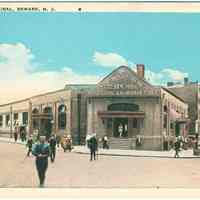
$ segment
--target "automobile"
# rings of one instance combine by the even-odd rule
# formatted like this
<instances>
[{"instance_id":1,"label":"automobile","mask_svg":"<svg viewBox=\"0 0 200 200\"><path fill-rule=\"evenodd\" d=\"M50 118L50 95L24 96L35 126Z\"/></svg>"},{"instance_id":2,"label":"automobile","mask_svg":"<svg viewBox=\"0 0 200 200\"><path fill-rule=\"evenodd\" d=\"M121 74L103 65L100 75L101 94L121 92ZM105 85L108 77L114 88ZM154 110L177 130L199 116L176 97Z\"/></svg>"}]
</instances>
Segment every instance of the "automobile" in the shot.
<instances>
[{"instance_id":1,"label":"automobile","mask_svg":"<svg viewBox=\"0 0 200 200\"><path fill-rule=\"evenodd\" d=\"M72 146L72 139L70 135L64 135L61 139L61 146L63 149L65 153L67 149L68 150L69 150L70 153L73 147Z\"/></svg>"}]
</instances>

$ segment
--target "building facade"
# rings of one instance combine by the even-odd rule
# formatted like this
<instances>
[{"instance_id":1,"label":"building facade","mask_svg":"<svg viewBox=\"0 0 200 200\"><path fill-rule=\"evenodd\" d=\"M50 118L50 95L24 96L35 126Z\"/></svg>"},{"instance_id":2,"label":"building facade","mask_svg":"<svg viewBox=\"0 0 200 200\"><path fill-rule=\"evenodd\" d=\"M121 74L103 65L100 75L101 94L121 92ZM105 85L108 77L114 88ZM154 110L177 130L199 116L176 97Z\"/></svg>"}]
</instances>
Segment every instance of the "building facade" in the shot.
<instances>
[{"instance_id":1,"label":"building facade","mask_svg":"<svg viewBox=\"0 0 200 200\"><path fill-rule=\"evenodd\" d=\"M183 99L188 105L188 116L190 120L188 124L188 134L194 135L195 134L199 134L200 132L200 86L198 82L189 82L188 78L185 78L184 80L184 84L170 84L170 86L168 86L168 89Z\"/></svg>"},{"instance_id":2,"label":"building facade","mask_svg":"<svg viewBox=\"0 0 200 200\"><path fill-rule=\"evenodd\" d=\"M137 65L137 73L124 65L116 69L96 85L66 85L64 89L35 96L20 101L14 102L8 104L0 105L0 133L6 133L12 135L16 125L22 126L26 126L28 134L34 134L39 133L49 136L53 133L60 135L69 134L72 136L74 144L84 144L87 133L88 134L96 133L98 138L108 135L111 148L128 149L160 150L167 149L171 140L180 135L186 136L186 126L188 114L188 106L183 99L167 89L162 87L155 87L148 83L144 78L145 71L143 65ZM140 142L137 144L138 138Z\"/></svg>"}]
</instances>

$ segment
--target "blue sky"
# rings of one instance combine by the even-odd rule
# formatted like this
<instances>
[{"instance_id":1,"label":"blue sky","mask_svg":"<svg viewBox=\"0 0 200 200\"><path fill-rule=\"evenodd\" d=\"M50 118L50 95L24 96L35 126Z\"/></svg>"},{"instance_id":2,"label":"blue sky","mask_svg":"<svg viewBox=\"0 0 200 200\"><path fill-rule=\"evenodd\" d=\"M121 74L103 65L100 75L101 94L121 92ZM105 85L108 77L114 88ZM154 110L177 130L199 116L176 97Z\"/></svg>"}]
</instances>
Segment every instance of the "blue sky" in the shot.
<instances>
[{"instance_id":1,"label":"blue sky","mask_svg":"<svg viewBox=\"0 0 200 200\"><path fill-rule=\"evenodd\" d=\"M16 55L18 51L24 55L20 57L18 64L22 64L23 71L28 73L28 75L34 75L41 73L46 75L56 73L57 77L61 71L67 71L74 75L78 79L83 77L83 82L89 80L90 75L95 82L121 64L128 64L131 68L137 63L141 63L145 64L147 72L147 79L155 84L163 84L168 80L180 81L183 77L188 75L193 81L199 80L200 52L200 14L190 13L105 13L79 13L0 13L0 69L12 73L7 68L9 60L6 65L5 59L10 59L4 51L4 48L9 55L11 50ZM15 79L19 80L22 75L15 72ZM13 68L19 69L20 67L13 64ZM88 76L85 80L83 76ZM21 47L21 51L17 50ZM24 57L26 61L22 61Z\"/></svg>"}]
</instances>

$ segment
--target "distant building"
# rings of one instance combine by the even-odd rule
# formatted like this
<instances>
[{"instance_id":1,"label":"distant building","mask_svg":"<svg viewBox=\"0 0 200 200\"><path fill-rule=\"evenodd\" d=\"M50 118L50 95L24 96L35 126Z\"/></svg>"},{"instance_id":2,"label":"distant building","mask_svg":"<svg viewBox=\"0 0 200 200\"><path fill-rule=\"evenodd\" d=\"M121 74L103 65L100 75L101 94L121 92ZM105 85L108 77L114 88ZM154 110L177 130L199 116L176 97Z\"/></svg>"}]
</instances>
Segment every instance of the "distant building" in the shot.
<instances>
[{"instance_id":1,"label":"distant building","mask_svg":"<svg viewBox=\"0 0 200 200\"><path fill-rule=\"evenodd\" d=\"M96 133L99 138L107 134L111 148L126 149L160 150L169 149L169 143L177 136L186 136L186 126L188 114L188 104L180 97L175 94L170 90L163 87L157 87L150 84L144 79L145 71L145 66L141 64L137 66L137 73L125 66L119 67L95 85L66 85L64 89L35 96L23 100L1 105L0 106L0 132L12 135L16 124L22 125L26 125L29 133L35 133L44 134L48 136L55 132L58 135L71 134L74 144L84 144L87 133L88 134ZM138 136L141 140L140 145L136 144Z\"/></svg>"},{"instance_id":2,"label":"distant building","mask_svg":"<svg viewBox=\"0 0 200 200\"><path fill-rule=\"evenodd\" d=\"M188 116L190 120L188 126L188 134L191 134L200 133L200 86L198 82L189 82L189 80L188 78L184 78L184 84L174 84L169 87L168 86L168 90L172 91L175 94L183 99L188 105ZM167 85L169 86L169 84Z\"/></svg>"}]
</instances>

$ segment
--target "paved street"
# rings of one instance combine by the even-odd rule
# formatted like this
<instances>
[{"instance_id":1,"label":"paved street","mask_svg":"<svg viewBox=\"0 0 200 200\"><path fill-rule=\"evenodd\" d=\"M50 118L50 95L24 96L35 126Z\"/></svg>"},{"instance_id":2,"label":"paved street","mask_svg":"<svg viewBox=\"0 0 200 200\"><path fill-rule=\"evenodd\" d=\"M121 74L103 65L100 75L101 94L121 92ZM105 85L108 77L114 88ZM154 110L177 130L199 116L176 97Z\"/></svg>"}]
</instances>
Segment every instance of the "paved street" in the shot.
<instances>
[{"instance_id":1,"label":"paved street","mask_svg":"<svg viewBox=\"0 0 200 200\"><path fill-rule=\"evenodd\" d=\"M47 174L46 187L105 187L103 188L120 187L122 188L127 187L162 187L169 188L174 187L195 188L200 188L200 159L198 158L183 159L165 158L132 157L108 156L100 155L97 162L90 162L88 155L84 154L70 153L64 153L60 148L57 153L56 163L51 164L49 161L49 166ZM38 179L34 163L34 157L27 158L25 157L26 149L24 145L0 142L0 156L2 160L0 167L1 168L0 175L0 187L37 187L38 183Z\"/></svg>"}]
</instances>

